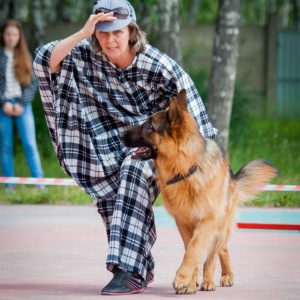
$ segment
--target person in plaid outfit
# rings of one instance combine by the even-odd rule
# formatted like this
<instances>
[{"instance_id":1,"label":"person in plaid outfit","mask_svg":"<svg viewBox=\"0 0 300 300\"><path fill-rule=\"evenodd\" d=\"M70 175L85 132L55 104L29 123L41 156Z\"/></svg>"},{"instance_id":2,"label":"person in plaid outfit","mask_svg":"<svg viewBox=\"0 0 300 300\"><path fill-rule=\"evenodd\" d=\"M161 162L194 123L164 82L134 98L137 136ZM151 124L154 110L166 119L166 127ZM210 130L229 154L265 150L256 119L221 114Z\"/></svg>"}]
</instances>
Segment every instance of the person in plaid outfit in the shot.
<instances>
[{"instance_id":1,"label":"person in plaid outfit","mask_svg":"<svg viewBox=\"0 0 300 300\"><path fill-rule=\"evenodd\" d=\"M34 69L37 77L45 115L54 149L61 166L66 173L74 178L78 185L88 194L92 196L105 225L108 241L107 269L113 273L113 279L102 289L101 294L116 295L124 295L142 292L149 283L153 281L155 264L151 251L156 239L156 231L152 206L159 193L152 161L137 161L130 158L132 150L124 146L119 139L118 135L130 127L142 124L148 116L158 111L167 109L171 99L183 88L187 89L188 106L199 126L199 129L204 136L212 138L218 133L212 126L202 101L193 82L187 73L172 59L147 43L145 33L137 26L135 11L127 0L99 0L94 4L93 12L81 30L62 40L52 42L38 49L34 62Z\"/></svg>"}]
</instances>

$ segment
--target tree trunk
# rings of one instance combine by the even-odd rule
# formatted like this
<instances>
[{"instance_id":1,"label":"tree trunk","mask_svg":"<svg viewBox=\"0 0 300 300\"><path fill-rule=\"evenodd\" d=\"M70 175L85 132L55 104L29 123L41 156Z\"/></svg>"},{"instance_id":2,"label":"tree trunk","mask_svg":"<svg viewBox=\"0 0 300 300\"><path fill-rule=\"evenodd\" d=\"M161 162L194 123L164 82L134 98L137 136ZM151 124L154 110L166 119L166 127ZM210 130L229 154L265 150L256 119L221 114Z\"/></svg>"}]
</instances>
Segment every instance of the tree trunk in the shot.
<instances>
[{"instance_id":1,"label":"tree trunk","mask_svg":"<svg viewBox=\"0 0 300 300\"><path fill-rule=\"evenodd\" d=\"M7 18L12 18L20 21L20 20L21 0L1 0L0 7L0 17L1 23Z\"/></svg>"},{"instance_id":2,"label":"tree trunk","mask_svg":"<svg viewBox=\"0 0 300 300\"><path fill-rule=\"evenodd\" d=\"M43 14L42 11L41 4L41 0L31 0L30 7L31 12L30 19L30 29L32 33L30 36L30 44L29 42L31 52L34 53L35 49L39 46L43 45L44 43L44 39L45 33L44 29L45 25L42 19Z\"/></svg>"},{"instance_id":3,"label":"tree trunk","mask_svg":"<svg viewBox=\"0 0 300 300\"><path fill-rule=\"evenodd\" d=\"M289 24L289 20L290 6L290 1L288 0L284 0L283 3L281 11L282 16L281 19L281 25L283 28L287 28Z\"/></svg>"},{"instance_id":4,"label":"tree trunk","mask_svg":"<svg viewBox=\"0 0 300 300\"><path fill-rule=\"evenodd\" d=\"M182 56L180 44L180 36L179 38L180 31L179 8L179 4L178 0L169 0L167 1L159 1L158 6L158 12L160 16L159 24L158 29L158 33L159 49L168 55L175 60L178 64L182 64Z\"/></svg>"},{"instance_id":5,"label":"tree trunk","mask_svg":"<svg viewBox=\"0 0 300 300\"><path fill-rule=\"evenodd\" d=\"M226 151L228 146L230 127L230 123L235 81L238 56L238 39L239 31L240 9L240 0L219 0L219 8L216 26L212 62L210 78L209 82L208 101L207 107L213 126L219 130L216 140Z\"/></svg>"},{"instance_id":6,"label":"tree trunk","mask_svg":"<svg viewBox=\"0 0 300 300\"><path fill-rule=\"evenodd\" d=\"M295 20L296 24L296 27L299 31L300 29L300 0L293 0L295 13L296 18L295 16L296 22Z\"/></svg>"},{"instance_id":7,"label":"tree trunk","mask_svg":"<svg viewBox=\"0 0 300 300\"><path fill-rule=\"evenodd\" d=\"M192 0L191 6L189 10L188 17L188 24L193 26L194 25L197 23L197 17L199 13L201 2L201 0Z\"/></svg>"}]
</instances>

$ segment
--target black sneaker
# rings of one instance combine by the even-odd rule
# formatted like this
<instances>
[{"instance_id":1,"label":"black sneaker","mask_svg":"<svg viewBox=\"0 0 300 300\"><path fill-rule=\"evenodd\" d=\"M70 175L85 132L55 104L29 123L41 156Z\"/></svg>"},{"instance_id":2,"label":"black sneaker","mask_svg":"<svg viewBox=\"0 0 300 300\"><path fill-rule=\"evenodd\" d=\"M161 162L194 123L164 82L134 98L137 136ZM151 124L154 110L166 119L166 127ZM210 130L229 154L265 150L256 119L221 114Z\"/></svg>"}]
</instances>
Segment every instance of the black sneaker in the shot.
<instances>
[{"instance_id":1,"label":"black sneaker","mask_svg":"<svg viewBox=\"0 0 300 300\"><path fill-rule=\"evenodd\" d=\"M102 289L101 294L104 295L127 295L131 294L140 293L144 291L147 286L147 282L137 277L132 273L130 272L126 272L122 270L118 269L114 275L114 276L110 282Z\"/></svg>"}]
</instances>

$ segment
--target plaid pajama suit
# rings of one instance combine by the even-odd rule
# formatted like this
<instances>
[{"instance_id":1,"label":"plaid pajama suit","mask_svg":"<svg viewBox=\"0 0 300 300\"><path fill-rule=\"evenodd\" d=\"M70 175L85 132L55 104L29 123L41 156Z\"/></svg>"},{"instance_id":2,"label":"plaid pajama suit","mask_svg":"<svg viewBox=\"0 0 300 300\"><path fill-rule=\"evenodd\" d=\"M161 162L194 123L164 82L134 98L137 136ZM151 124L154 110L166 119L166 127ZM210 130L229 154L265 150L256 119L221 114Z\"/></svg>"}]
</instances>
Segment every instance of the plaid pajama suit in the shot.
<instances>
[{"instance_id":1,"label":"plaid pajama suit","mask_svg":"<svg viewBox=\"0 0 300 300\"><path fill-rule=\"evenodd\" d=\"M170 58L148 44L145 52L137 54L132 64L125 69L118 68L108 61L104 53L93 53L90 39L86 39L76 46L63 61L60 73L50 74L49 61L52 50L59 41L52 42L38 49L34 62L34 71L37 76L47 124L54 149L63 170L75 179L78 185L88 194L92 196L105 225L109 244L107 263L108 269L115 265L122 269L139 274L145 278L147 271L154 270L154 261L151 253L151 249L156 239L156 235L152 205L159 193L155 180L155 172L151 161L140 162L129 159L132 150L123 146L118 137L120 133L129 127L143 123L149 115L167 108L171 99L182 88L187 89L188 107L196 120L203 135L213 138L217 131L212 126L200 97L190 77Z\"/></svg>"}]
</instances>

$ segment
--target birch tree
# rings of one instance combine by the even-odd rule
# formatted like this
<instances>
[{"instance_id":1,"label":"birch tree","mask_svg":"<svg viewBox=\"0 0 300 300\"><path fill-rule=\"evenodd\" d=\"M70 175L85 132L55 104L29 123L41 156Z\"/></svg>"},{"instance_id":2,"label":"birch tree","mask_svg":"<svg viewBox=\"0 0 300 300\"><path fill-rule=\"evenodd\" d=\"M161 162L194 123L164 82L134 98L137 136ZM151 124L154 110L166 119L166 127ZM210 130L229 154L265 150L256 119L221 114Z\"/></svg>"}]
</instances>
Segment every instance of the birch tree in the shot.
<instances>
[{"instance_id":1,"label":"birch tree","mask_svg":"<svg viewBox=\"0 0 300 300\"><path fill-rule=\"evenodd\" d=\"M219 0L219 7L216 25L214 42L211 69L208 92L208 100L207 107L213 126L219 130L216 140L225 150L227 150L230 130L230 123L235 82L238 57L238 41L239 31L240 9L240 0Z\"/></svg>"},{"instance_id":2,"label":"birch tree","mask_svg":"<svg viewBox=\"0 0 300 300\"><path fill-rule=\"evenodd\" d=\"M197 20L197 16L199 13L200 8L201 4L201 0L192 0L190 10L189 8L188 17L188 24L191 25L196 25Z\"/></svg>"},{"instance_id":3,"label":"birch tree","mask_svg":"<svg viewBox=\"0 0 300 300\"><path fill-rule=\"evenodd\" d=\"M180 44L180 36L179 38L180 30L179 5L179 0L170 0L166 1L159 1L158 6L158 13L160 17L158 24L158 33L157 31L159 47L161 51L166 53L172 58L179 64L183 63L182 62L182 56Z\"/></svg>"},{"instance_id":4,"label":"birch tree","mask_svg":"<svg viewBox=\"0 0 300 300\"><path fill-rule=\"evenodd\" d=\"M43 15L41 5L41 1L39 0L31 0L30 7L30 28L32 33L29 37L30 41L30 49L33 54L34 50L39 46L40 46L44 44L45 31L45 24L43 20Z\"/></svg>"}]
</instances>

